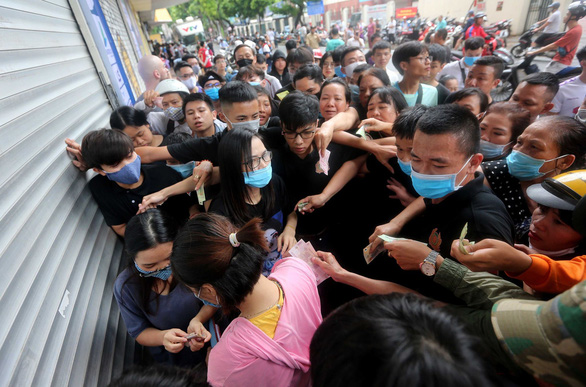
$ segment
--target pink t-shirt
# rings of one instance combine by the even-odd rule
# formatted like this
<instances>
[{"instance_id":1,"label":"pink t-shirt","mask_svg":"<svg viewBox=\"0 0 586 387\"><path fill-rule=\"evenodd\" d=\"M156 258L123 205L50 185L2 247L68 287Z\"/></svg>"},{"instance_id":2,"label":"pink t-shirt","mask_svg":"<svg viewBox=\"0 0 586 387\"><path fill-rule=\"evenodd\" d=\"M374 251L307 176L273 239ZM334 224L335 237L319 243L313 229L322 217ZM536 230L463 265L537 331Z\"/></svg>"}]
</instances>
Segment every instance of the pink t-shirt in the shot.
<instances>
[{"instance_id":1,"label":"pink t-shirt","mask_svg":"<svg viewBox=\"0 0 586 387\"><path fill-rule=\"evenodd\" d=\"M245 318L236 318L228 327L218 343L210 353L208 368L208 382L213 386L239 386L243 387L276 386L310 386L309 366L309 346L314 333L322 321L320 301L317 289L316 277L310 267L300 259L287 258L277 261L269 278L279 282L284 292L284 302L273 340Z\"/></svg>"}]
</instances>

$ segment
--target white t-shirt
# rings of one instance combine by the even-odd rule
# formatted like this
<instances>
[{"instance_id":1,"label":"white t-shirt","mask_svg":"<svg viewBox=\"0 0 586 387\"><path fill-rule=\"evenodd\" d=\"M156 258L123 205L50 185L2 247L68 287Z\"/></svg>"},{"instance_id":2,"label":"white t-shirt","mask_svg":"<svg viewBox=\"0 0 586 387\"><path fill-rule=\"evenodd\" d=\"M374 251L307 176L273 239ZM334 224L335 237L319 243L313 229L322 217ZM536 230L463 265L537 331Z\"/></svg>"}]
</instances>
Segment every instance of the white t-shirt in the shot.
<instances>
[{"instance_id":1,"label":"white t-shirt","mask_svg":"<svg viewBox=\"0 0 586 387\"><path fill-rule=\"evenodd\" d=\"M167 135L167 127L169 120L164 113L156 112L152 112L147 115L147 120L149 123L151 131L155 134ZM190 135L193 133L186 122L180 124L175 121L173 126L175 127L174 132L183 132Z\"/></svg>"},{"instance_id":2,"label":"white t-shirt","mask_svg":"<svg viewBox=\"0 0 586 387\"><path fill-rule=\"evenodd\" d=\"M586 95L586 83L581 82L578 75L578 77L572 78L560 84L559 90L553 100L554 106L551 111L553 113L557 113L562 116L574 117L583 101Z\"/></svg>"},{"instance_id":3,"label":"white t-shirt","mask_svg":"<svg viewBox=\"0 0 586 387\"><path fill-rule=\"evenodd\" d=\"M559 30L561 22L561 14L559 10L556 10L548 19L549 25L544 28L543 32L546 33L555 33L559 32Z\"/></svg>"},{"instance_id":4,"label":"white t-shirt","mask_svg":"<svg viewBox=\"0 0 586 387\"><path fill-rule=\"evenodd\" d=\"M364 40L361 38L350 37L352 38L348 39L346 45L349 47L365 47Z\"/></svg>"},{"instance_id":5,"label":"white t-shirt","mask_svg":"<svg viewBox=\"0 0 586 387\"><path fill-rule=\"evenodd\" d=\"M438 81L442 76L447 75L451 75L455 77L458 81L458 85L459 89L464 88L464 83L465 79L462 78L462 70L464 70L464 75L467 76L469 69L465 64L463 58L459 61L452 62L444 66L444 68L440 71L436 77Z\"/></svg>"},{"instance_id":6,"label":"white t-shirt","mask_svg":"<svg viewBox=\"0 0 586 387\"><path fill-rule=\"evenodd\" d=\"M389 22L387 26L389 33L394 34L395 34L396 30L396 20L393 20Z\"/></svg>"}]
</instances>

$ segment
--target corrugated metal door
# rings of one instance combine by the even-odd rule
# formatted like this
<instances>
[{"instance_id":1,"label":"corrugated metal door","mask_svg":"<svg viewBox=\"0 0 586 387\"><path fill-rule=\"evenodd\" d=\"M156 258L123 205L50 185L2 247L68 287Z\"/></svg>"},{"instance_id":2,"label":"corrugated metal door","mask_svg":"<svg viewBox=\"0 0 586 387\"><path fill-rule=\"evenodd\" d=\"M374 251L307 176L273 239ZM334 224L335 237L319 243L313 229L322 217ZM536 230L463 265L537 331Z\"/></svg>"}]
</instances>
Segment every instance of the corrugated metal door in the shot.
<instances>
[{"instance_id":1,"label":"corrugated metal door","mask_svg":"<svg viewBox=\"0 0 586 387\"><path fill-rule=\"evenodd\" d=\"M112 285L120 266L123 246L105 223L87 188L84 175L75 169L65 151L63 140L68 137L80 140L86 132L106 125L111 109L85 43L67 0L0 0L0 267L2 274L0 287L0 385L28 386L103 385L108 383L112 374L119 373L133 348L120 319L117 306L112 297Z\"/></svg>"}]
</instances>

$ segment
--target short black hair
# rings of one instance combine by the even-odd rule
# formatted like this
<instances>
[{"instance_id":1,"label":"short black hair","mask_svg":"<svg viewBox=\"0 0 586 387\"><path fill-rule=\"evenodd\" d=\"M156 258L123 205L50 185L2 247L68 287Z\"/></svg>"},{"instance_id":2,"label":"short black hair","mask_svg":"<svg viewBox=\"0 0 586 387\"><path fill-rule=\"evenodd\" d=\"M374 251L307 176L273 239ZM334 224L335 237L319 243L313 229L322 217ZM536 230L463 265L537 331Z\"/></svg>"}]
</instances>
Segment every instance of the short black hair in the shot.
<instances>
[{"instance_id":1,"label":"short black hair","mask_svg":"<svg viewBox=\"0 0 586 387\"><path fill-rule=\"evenodd\" d=\"M186 141L192 139L192 136L187 133L183 132L174 131L166 137L166 145L168 146L185 142Z\"/></svg>"},{"instance_id":2,"label":"short black hair","mask_svg":"<svg viewBox=\"0 0 586 387\"><path fill-rule=\"evenodd\" d=\"M112 112L110 116L110 125L112 129L124 130L128 126L133 126L138 127L148 125L147 116L144 111L136 109L130 106L122 106Z\"/></svg>"},{"instance_id":3,"label":"short black hair","mask_svg":"<svg viewBox=\"0 0 586 387\"><path fill-rule=\"evenodd\" d=\"M355 67L353 72L352 75L353 76L356 74L360 74L369 69L374 67L367 63L363 63Z\"/></svg>"},{"instance_id":4,"label":"short black hair","mask_svg":"<svg viewBox=\"0 0 586 387\"><path fill-rule=\"evenodd\" d=\"M421 43L417 41L409 41L398 46L395 50L392 57L392 62L394 66L401 75L404 75L404 72L399 63L405 62L409 62L411 58L416 57L423 52L427 52L427 47Z\"/></svg>"},{"instance_id":5,"label":"short black hair","mask_svg":"<svg viewBox=\"0 0 586 387\"><path fill-rule=\"evenodd\" d=\"M374 45L371 50L371 54L374 56L376 52L376 50L382 50L387 49L391 50L392 47L390 43L384 40L381 40Z\"/></svg>"},{"instance_id":6,"label":"short black hair","mask_svg":"<svg viewBox=\"0 0 586 387\"><path fill-rule=\"evenodd\" d=\"M299 47L290 52L286 60L288 67L293 63L297 63L302 65L307 64L312 64L314 59L312 51L304 47Z\"/></svg>"},{"instance_id":7,"label":"short black hair","mask_svg":"<svg viewBox=\"0 0 586 387\"><path fill-rule=\"evenodd\" d=\"M281 102L279 106L279 115L281 119L282 128L294 132L304 126L317 122L319 115L319 100L313 95L309 95L299 91L295 91L288 94Z\"/></svg>"},{"instance_id":8,"label":"short black hair","mask_svg":"<svg viewBox=\"0 0 586 387\"><path fill-rule=\"evenodd\" d=\"M447 39L448 32L446 28L442 28L435 31L434 34L435 36L440 38L444 40Z\"/></svg>"},{"instance_id":9,"label":"short black hair","mask_svg":"<svg viewBox=\"0 0 586 387\"><path fill-rule=\"evenodd\" d=\"M331 32L330 30L332 36L334 36L339 34L338 28L336 27L331 28Z\"/></svg>"},{"instance_id":10,"label":"short black hair","mask_svg":"<svg viewBox=\"0 0 586 387\"><path fill-rule=\"evenodd\" d=\"M559 90L559 80L557 76L551 73L547 72L538 72L529 75L521 81L531 85L539 85L546 86L548 95L548 101L552 101L555 96Z\"/></svg>"},{"instance_id":11,"label":"short black hair","mask_svg":"<svg viewBox=\"0 0 586 387\"><path fill-rule=\"evenodd\" d=\"M478 96L480 103L480 111L483 112L488 108L489 103L487 95L483 91L478 88L474 88L470 87L471 88L465 88L449 94L444 103L451 104L459 101L467 97L472 96Z\"/></svg>"},{"instance_id":12,"label":"short black hair","mask_svg":"<svg viewBox=\"0 0 586 387\"><path fill-rule=\"evenodd\" d=\"M374 97L372 96L378 95L380 99L383 103L392 104L396 112L396 114L400 114L402 110L408 107L408 104L400 90L395 87L387 86L385 87L380 87L374 90L369 98L368 103Z\"/></svg>"},{"instance_id":13,"label":"short black hair","mask_svg":"<svg viewBox=\"0 0 586 387\"><path fill-rule=\"evenodd\" d=\"M439 64L443 64L447 62L446 55L446 51L445 49L442 45L435 43L428 46L428 51L431 61L437 61L441 63Z\"/></svg>"},{"instance_id":14,"label":"short black hair","mask_svg":"<svg viewBox=\"0 0 586 387\"><path fill-rule=\"evenodd\" d=\"M241 44L236 47L235 48L233 52L233 56L236 57L236 55L237 51L244 47L250 49L254 56L256 54L256 50L249 46L250 45L245 44Z\"/></svg>"},{"instance_id":15,"label":"short black hair","mask_svg":"<svg viewBox=\"0 0 586 387\"><path fill-rule=\"evenodd\" d=\"M322 69L323 69L324 64L326 60L330 57L332 57L332 61L334 60L332 51L327 51L329 52L325 52L320 60L319 64Z\"/></svg>"},{"instance_id":16,"label":"short black hair","mask_svg":"<svg viewBox=\"0 0 586 387\"><path fill-rule=\"evenodd\" d=\"M467 50L476 50L481 48L484 47L485 41L483 38L479 37L472 37L474 38L469 38L465 40L464 45L464 49Z\"/></svg>"},{"instance_id":17,"label":"short black hair","mask_svg":"<svg viewBox=\"0 0 586 387\"><path fill-rule=\"evenodd\" d=\"M338 64L340 64L342 56L347 47L346 45L341 45L337 47L332 51L329 51L333 53L332 54L333 61Z\"/></svg>"},{"instance_id":18,"label":"short black hair","mask_svg":"<svg viewBox=\"0 0 586 387\"><path fill-rule=\"evenodd\" d=\"M89 132L85 135L82 141L82 154L85 162L88 168L96 168L100 169L104 165L109 166L116 165L129 156L134 150L132 139L122 131L109 129L100 129Z\"/></svg>"},{"instance_id":19,"label":"short black hair","mask_svg":"<svg viewBox=\"0 0 586 387\"><path fill-rule=\"evenodd\" d=\"M350 103L352 102L351 98L352 96L351 91L347 83L343 79L338 77L335 77L325 81L322 85L321 90L323 91L325 87L332 84L341 85L344 89L344 93L346 100L346 102Z\"/></svg>"},{"instance_id":20,"label":"short black hair","mask_svg":"<svg viewBox=\"0 0 586 387\"><path fill-rule=\"evenodd\" d=\"M344 60L347 55L353 52L357 51L361 51L360 47L356 46L347 46L344 50L341 56L340 61L341 65L344 66Z\"/></svg>"},{"instance_id":21,"label":"short black hair","mask_svg":"<svg viewBox=\"0 0 586 387\"><path fill-rule=\"evenodd\" d=\"M224 60L226 59L224 55L220 54L218 54L214 56L213 61L214 65L219 59L224 59Z\"/></svg>"},{"instance_id":22,"label":"short black hair","mask_svg":"<svg viewBox=\"0 0 586 387\"><path fill-rule=\"evenodd\" d=\"M257 64L262 64L266 63L266 59L265 55L258 53L256 54Z\"/></svg>"},{"instance_id":23,"label":"short black hair","mask_svg":"<svg viewBox=\"0 0 586 387\"><path fill-rule=\"evenodd\" d=\"M480 345L479 339L467 333L462 323L443 308L435 307L430 301L411 294L393 294L373 295L355 299L343 305L326 318L316 331L310 345L311 374L313 385L322 387L345 386L365 387L376 386L455 386L459 387L475 385L482 386L492 385L487 368L479 353Z\"/></svg>"},{"instance_id":24,"label":"short black hair","mask_svg":"<svg viewBox=\"0 0 586 387\"><path fill-rule=\"evenodd\" d=\"M583 60L586 60L586 46L583 47L577 51L576 56L579 62Z\"/></svg>"},{"instance_id":25,"label":"short black hair","mask_svg":"<svg viewBox=\"0 0 586 387\"><path fill-rule=\"evenodd\" d=\"M248 65L250 66L245 66L240 68L234 78L234 80L243 81L243 79L247 78L248 79L256 75L257 76L262 80L266 79L265 78L265 74L263 70L258 66L254 65Z\"/></svg>"},{"instance_id":26,"label":"short black hair","mask_svg":"<svg viewBox=\"0 0 586 387\"><path fill-rule=\"evenodd\" d=\"M437 81L441 84L445 86L446 83L451 80L456 80L458 79L454 76L449 74L444 74L446 75L441 76L439 80Z\"/></svg>"},{"instance_id":27,"label":"short black hair","mask_svg":"<svg viewBox=\"0 0 586 387\"><path fill-rule=\"evenodd\" d=\"M416 129L417 122L423 115L427 111L428 107L425 105L420 104L415 106L404 109L398 116L393 124L392 135L398 138L407 139L412 140Z\"/></svg>"},{"instance_id":28,"label":"short black hair","mask_svg":"<svg viewBox=\"0 0 586 387\"><path fill-rule=\"evenodd\" d=\"M504 61L498 57L493 55L488 56L484 56L475 61L473 66L488 66L494 68L494 79L500 79L504 70L505 66Z\"/></svg>"},{"instance_id":29,"label":"short black hair","mask_svg":"<svg viewBox=\"0 0 586 387\"><path fill-rule=\"evenodd\" d=\"M192 68L190 64L184 61L179 61L174 67L174 72L177 74L181 68L188 67L191 69Z\"/></svg>"},{"instance_id":30,"label":"short black hair","mask_svg":"<svg viewBox=\"0 0 586 387\"><path fill-rule=\"evenodd\" d=\"M182 61L187 62L189 58L190 59L199 59L193 54L187 54L182 57Z\"/></svg>"},{"instance_id":31,"label":"short black hair","mask_svg":"<svg viewBox=\"0 0 586 387\"><path fill-rule=\"evenodd\" d=\"M203 93L191 93L186 97L184 98L183 103L182 109L185 116L186 107L189 102L199 101L203 101L207 105L210 110L210 111L214 111L214 108L213 103L211 99L207 94Z\"/></svg>"},{"instance_id":32,"label":"short black hair","mask_svg":"<svg viewBox=\"0 0 586 387\"><path fill-rule=\"evenodd\" d=\"M219 91L219 99L222 106L229 105L234 103L247 102L257 100L257 94L253 87L246 82L239 81L235 81L228 82L228 83L222 87Z\"/></svg>"},{"instance_id":33,"label":"short black hair","mask_svg":"<svg viewBox=\"0 0 586 387\"><path fill-rule=\"evenodd\" d=\"M313 80L321 85L323 82L323 74L322 69L318 65L312 64L306 64L296 71L293 79L293 83L301 79L306 78Z\"/></svg>"},{"instance_id":34,"label":"short black hair","mask_svg":"<svg viewBox=\"0 0 586 387\"><path fill-rule=\"evenodd\" d=\"M460 151L467 156L471 156L479 152L480 136L479 124L476 116L467 109L455 104L448 104L439 105L428 109L426 113L422 115L417 124L417 129L425 134L430 135L453 134L459 139L458 143L460 147Z\"/></svg>"},{"instance_id":35,"label":"short black hair","mask_svg":"<svg viewBox=\"0 0 586 387\"><path fill-rule=\"evenodd\" d=\"M297 42L294 40L288 40L285 45L287 51L288 50L292 50L297 48Z\"/></svg>"},{"instance_id":36,"label":"short black hair","mask_svg":"<svg viewBox=\"0 0 586 387\"><path fill-rule=\"evenodd\" d=\"M586 126L571 117L555 115L557 116L547 116L539 119L535 123L541 123L546 125L554 135L559 147L559 155L565 155L570 154L575 156L575 160L570 169L581 169L586 167L586 147L583 145L586 144Z\"/></svg>"},{"instance_id":37,"label":"short black hair","mask_svg":"<svg viewBox=\"0 0 586 387\"><path fill-rule=\"evenodd\" d=\"M391 82L386 71L382 69L374 67L373 67L366 69L360 76L357 81L357 85L359 86L364 76L373 76L377 78L382 82L384 86L391 86Z\"/></svg>"}]
</instances>

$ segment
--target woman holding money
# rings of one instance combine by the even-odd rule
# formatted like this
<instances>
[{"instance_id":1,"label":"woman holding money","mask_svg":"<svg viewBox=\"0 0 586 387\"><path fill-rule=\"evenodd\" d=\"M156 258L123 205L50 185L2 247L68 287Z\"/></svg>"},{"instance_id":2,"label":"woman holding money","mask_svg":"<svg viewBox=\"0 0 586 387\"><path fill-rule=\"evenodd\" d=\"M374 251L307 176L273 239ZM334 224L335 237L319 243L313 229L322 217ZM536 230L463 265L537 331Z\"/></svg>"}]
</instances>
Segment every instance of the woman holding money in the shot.
<instances>
[{"instance_id":1,"label":"woman holding money","mask_svg":"<svg viewBox=\"0 0 586 387\"><path fill-rule=\"evenodd\" d=\"M127 225L125 235L125 247L130 259L129 265L117 278L114 287L114 294L129 334L140 344L149 348L156 362L173 364L190 368L205 359L205 353L198 352L212 337L202 324L211 318L217 308L203 304L183 285L178 283L171 271L169 258L178 227L172 220L157 209L151 209L132 218Z\"/></svg>"}]
</instances>

